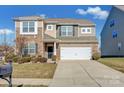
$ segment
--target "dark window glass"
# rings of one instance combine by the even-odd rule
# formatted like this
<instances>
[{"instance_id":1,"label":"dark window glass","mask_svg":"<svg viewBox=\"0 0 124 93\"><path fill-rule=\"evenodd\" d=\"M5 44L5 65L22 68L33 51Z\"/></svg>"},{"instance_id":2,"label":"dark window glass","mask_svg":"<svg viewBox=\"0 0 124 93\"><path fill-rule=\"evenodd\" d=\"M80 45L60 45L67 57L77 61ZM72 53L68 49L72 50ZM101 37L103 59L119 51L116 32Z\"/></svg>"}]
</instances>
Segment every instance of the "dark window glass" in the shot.
<instances>
[{"instance_id":1,"label":"dark window glass","mask_svg":"<svg viewBox=\"0 0 124 93\"><path fill-rule=\"evenodd\" d=\"M28 22L23 22L23 32L28 32Z\"/></svg>"},{"instance_id":2,"label":"dark window glass","mask_svg":"<svg viewBox=\"0 0 124 93\"><path fill-rule=\"evenodd\" d=\"M61 26L61 36L73 36L73 26Z\"/></svg>"},{"instance_id":3,"label":"dark window glass","mask_svg":"<svg viewBox=\"0 0 124 93\"><path fill-rule=\"evenodd\" d=\"M87 29L87 32L90 32L90 29Z\"/></svg>"},{"instance_id":4,"label":"dark window glass","mask_svg":"<svg viewBox=\"0 0 124 93\"><path fill-rule=\"evenodd\" d=\"M32 21L28 22L26 21L24 22L23 23L23 32L35 32L35 23Z\"/></svg>"},{"instance_id":5,"label":"dark window glass","mask_svg":"<svg viewBox=\"0 0 124 93\"><path fill-rule=\"evenodd\" d=\"M35 23L31 21L30 23L29 21L29 32L35 32Z\"/></svg>"},{"instance_id":6,"label":"dark window glass","mask_svg":"<svg viewBox=\"0 0 124 93\"><path fill-rule=\"evenodd\" d=\"M29 44L25 44L27 45L23 48L22 53L25 55L29 55L27 54L31 55L29 54L35 54L36 52L36 44L35 43L31 43Z\"/></svg>"},{"instance_id":7,"label":"dark window glass","mask_svg":"<svg viewBox=\"0 0 124 93\"><path fill-rule=\"evenodd\" d=\"M50 26L48 26L48 29L52 29L52 27Z\"/></svg>"},{"instance_id":8,"label":"dark window glass","mask_svg":"<svg viewBox=\"0 0 124 93\"><path fill-rule=\"evenodd\" d=\"M86 32L86 29L82 29L82 32Z\"/></svg>"},{"instance_id":9,"label":"dark window glass","mask_svg":"<svg viewBox=\"0 0 124 93\"><path fill-rule=\"evenodd\" d=\"M112 32L112 37L115 38L117 38L117 32L115 31Z\"/></svg>"},{"instance_id":10,"label":"dark window glass","mask_svg":"<svg viewBox=\"0 0 124 93\"><path fill-rule=\"evenodd\" d=\"M110 27L113 27L115 25L115 21L113 20L111 20L110 23Z\"/></svg>"}]
</instances>

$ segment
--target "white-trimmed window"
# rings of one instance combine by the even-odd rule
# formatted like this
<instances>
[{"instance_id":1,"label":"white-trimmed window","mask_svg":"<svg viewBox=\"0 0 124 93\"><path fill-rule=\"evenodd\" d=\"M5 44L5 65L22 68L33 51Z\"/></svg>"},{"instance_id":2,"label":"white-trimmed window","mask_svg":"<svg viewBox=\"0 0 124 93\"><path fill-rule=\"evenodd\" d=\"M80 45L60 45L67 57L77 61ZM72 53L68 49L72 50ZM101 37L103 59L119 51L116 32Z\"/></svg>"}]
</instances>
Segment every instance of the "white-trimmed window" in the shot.
<instances>
[{"instance_id":1,"label":"white-trimmed window","mask_svg":"<svg viewBox=\"0 0 124 93\"><path fill-rule=\"evenodd\" d=\"M53 30L53 25L51 24L47 24L46 29L49 30Z\"/></svg>"},{"instance_id":2,"label":"white-trimmed window","mask_svg":"<svg viewBox=\"0 0 124 93\"><path fill-rule=\"evenodd\" d=\"M82 35L83 34L87 33L85 34L90 34L92 32L92 28L88 27L82 27L81 30Z\"/></svg>"},{"instance_id":3,"label":"white-trimmed window","mask_svg":"<svg viewBox=\"0 0 124 93\"><path fill-rule=\"evenodd\" d=\"M35 21L22 21L24 22L20 22L20 34L37 34L37 22Z\"/></svg>"},{"instance_id":4,"label":"white-trimmed window","mask_svg":"<svg viewBox=\"0 0 124 93\"><path fill-rule=\"evenodd\" d=\"M27 44L26 44L24 48L22 50L22 54L25 55L35 55L36 54L37 46L36 48L36 43L29 43Z\"/></svg>"},{"instance_id":5,"label":"white-trimmed window","mask_svg":"<svg viewBox=\"0 0 124 93\"><path fill-rule=\"evenodd\" d=\"M61 26L61 36L73 36L73 26Z\"/></svg>"},{"instance_id":6,"label":"white-trimmed window","mask_svg":"<svg viewBox=\"0 0 124 93\"><path fill-rule=\"evenodd\" d=\"M82 33L85 33L86 31L86 29L82 29Z\"/></svg>"}]
</instances>

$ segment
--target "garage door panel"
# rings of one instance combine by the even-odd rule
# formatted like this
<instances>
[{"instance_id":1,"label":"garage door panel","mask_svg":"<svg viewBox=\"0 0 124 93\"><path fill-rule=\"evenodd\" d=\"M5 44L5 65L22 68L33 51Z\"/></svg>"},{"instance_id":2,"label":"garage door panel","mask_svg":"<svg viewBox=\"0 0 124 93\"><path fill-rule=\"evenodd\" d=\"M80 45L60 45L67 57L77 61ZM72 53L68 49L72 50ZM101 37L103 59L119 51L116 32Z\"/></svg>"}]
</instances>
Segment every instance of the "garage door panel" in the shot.
<instances>
[{"instance_id":1,"label":"garage door panel","mask_svg":"<svg viewBox=\"0 0 124 93\"><path fill-rule=\"evenodd\" d=\"M61 47L60 54L61 56L61 60L79 60L90 59L91 57L91 47Z\"/></svg>"}]
</instances>

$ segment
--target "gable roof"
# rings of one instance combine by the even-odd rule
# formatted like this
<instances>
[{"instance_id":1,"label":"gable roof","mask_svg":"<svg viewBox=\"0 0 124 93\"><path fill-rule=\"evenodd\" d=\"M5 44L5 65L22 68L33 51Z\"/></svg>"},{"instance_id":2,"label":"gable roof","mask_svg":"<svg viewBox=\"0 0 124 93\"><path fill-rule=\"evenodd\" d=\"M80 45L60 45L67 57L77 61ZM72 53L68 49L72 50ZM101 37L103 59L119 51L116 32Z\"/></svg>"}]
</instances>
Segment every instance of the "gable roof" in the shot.
<instances>
[{"instance_id":1,"label":"gable roof","mask_svg":"<svg viewBox=\"0 0 124 93\"><path fill-rule=\"evenodd\" d=\"M40 16L19 16L21 17L16 17L15 16L14 21L33 21L40 20L44 20L45 23L50 23L63 24L68 24L81 25L88 26L86 25L95 26L95 22L94 24L92 21L84 19L79 19L65 18L52 18L44 19Z\"/></svg>"},{"instance_id":2,"label":"gable roof","mask_svg":"<svg viewBox=\"0 0 124 93\"><path fill-rule=\"evenodd\" d=\"M64 18L48 18L50 19L45 19L45 23L51 23L64 24L72 24L85 25L96 25L94 23L88 20L82 19L78 19Z\"/></svg>"},{"instance_id":3,"label":"gable roof","mask_svg":"<svg viewBox=\"0 0 124 93\"><path fill-rule=\"evenodd\" d=\"M108 19L109 21L110 15L111 14L113 9L116 9L122 12L124 12L124 5L113 5L110 12L108 17L104 25L100 34L102 37L103 32L105 32L105 30L104 30L106 26Z\"/></svg>"},{"instance_id":4,"label":"gable roof","mask_svg":"<svg viewBox=\"0 0 124 93\"><path fill-rule=\"evenodd\" d=\"M124 11L124 5L118 5L114 6L114 7L119 9L123 11Z\"/></svg>"},{"instance_id":5,"label":"gable roof","mask_svg":"<svg viewBox=\"0 0 124 93\"><path fill-rule=\"evenodd\" d=\"M95 22L94 24L92 21L84 19L79 19L65 18L52 18L44 19L40 16L19 16L21 17L16 17L15 16L14 21L37 21L42 20L46 23L54 23L60 25L66 24L69 25L74 25L87 26L95 26Z\"/></svg>"}]
</instances>

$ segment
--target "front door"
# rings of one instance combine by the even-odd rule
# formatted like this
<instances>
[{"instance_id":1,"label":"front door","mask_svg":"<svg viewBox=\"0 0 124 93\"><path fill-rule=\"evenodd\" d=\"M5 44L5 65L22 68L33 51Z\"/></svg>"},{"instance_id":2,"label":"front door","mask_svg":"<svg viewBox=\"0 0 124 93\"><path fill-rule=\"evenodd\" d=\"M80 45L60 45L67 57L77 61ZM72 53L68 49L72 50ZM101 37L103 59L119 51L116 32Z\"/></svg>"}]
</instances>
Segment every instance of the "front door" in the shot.
<instances>
[{"instance_id":1,"label":"front door","mask_svg":"<svg viewBox=\"0 0 124 93\"><path fill-rule=\"evenodd\" d=\"M52 46L48 46L48 58L52 58L53 52L53 47Z\"/></svg>"}]
</instances>

